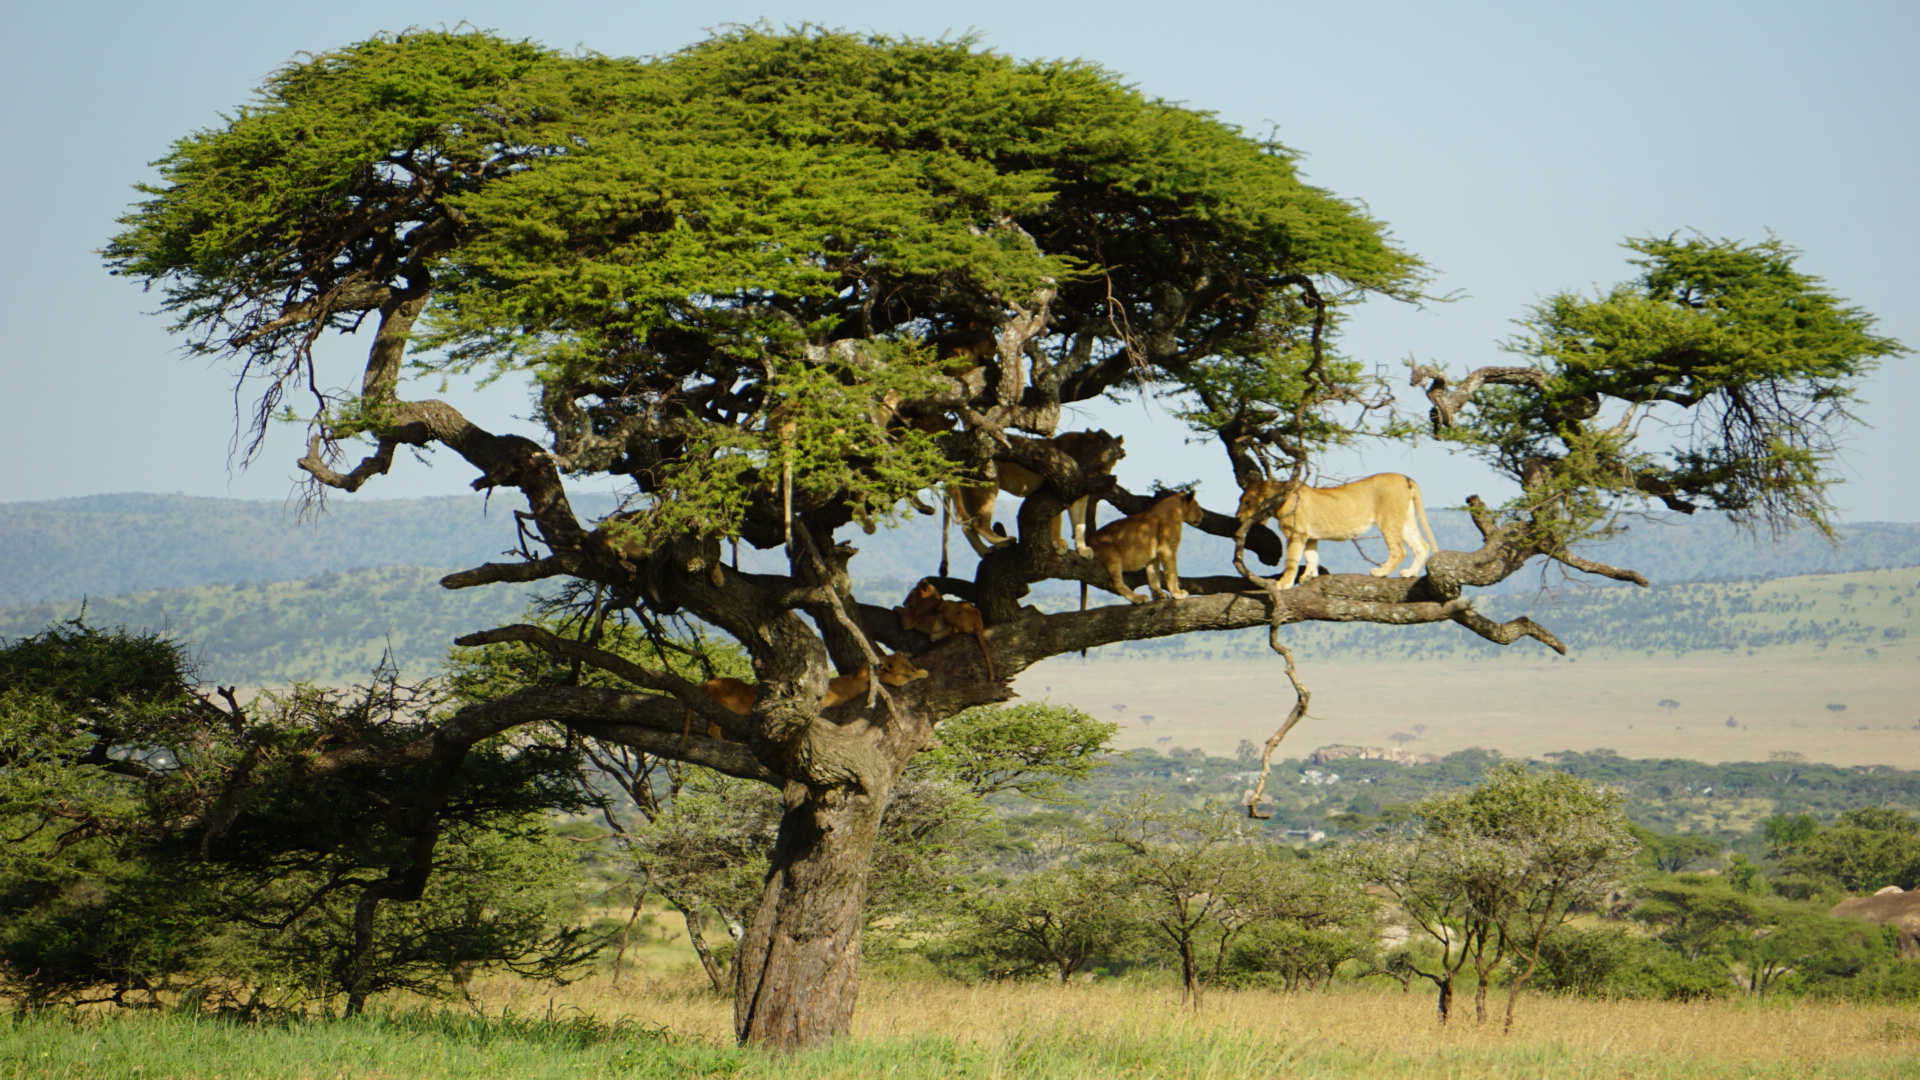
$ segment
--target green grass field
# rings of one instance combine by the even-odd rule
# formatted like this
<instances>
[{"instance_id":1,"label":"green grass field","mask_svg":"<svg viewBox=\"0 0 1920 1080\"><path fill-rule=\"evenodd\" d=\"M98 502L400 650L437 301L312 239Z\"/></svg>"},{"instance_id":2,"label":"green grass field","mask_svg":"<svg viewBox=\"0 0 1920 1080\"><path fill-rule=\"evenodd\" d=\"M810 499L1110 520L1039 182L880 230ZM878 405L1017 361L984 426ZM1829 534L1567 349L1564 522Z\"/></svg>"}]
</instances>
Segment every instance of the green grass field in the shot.
<instances>
[{"instance_id":1,"label":"green grass field","mask_svg":"<svg viewBox=\"0 0 1920 1080\"><path fill-rule=\"evenodd\" d=\"M319 1019L252 1026L172 1013L0 1018L0 1078L7 1080L277 1080L608 1077L899 1078L1351 1078L1744 1078L1909 1077L1920 1074L1920 1012L1891 1008L1792 1003L1783 1005L1604 1003L1529 997L1512 1037L1468 1020L1437 1028L1429 995L1379 988L1288 997L1270 993L1214 993L1197 1015L1185 1012L1171 990L1125 985L1073 987L869 981L853 1037L830 1049L785 1058L734 1047L726 1035L729 1003L679 979L615 989L600 983L552 993L525 986L482 988L489 1015L445 1010L381 1011L352 1021Z\"/></svg>"}]
</instances>

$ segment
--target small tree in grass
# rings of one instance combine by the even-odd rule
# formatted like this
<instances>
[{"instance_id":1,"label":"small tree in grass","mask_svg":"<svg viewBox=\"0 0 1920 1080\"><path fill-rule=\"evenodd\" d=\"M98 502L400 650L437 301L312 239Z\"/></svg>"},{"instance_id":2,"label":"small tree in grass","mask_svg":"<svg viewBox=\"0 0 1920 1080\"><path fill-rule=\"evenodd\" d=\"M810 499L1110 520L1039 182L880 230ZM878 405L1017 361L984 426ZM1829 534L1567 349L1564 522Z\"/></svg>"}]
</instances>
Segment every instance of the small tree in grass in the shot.
<instances>
[{"instance_id":1,"label":"small tree in grass","mask_svg":"<svg viewBox=\"0 0 1920 1080\"><path fill-rule=\"evenodd\" d=\"M1632 873L1632 859L1639 846L1622 811L1623 796L1559 772L1530 773L1523 763L1498 764L1479 787L1467 792L1429 797L1414 807L1419 826L1411 838L1362 843L1347 857L1358 876L1391 892L1414 921L1443 944L1440 972L1422 974L1440 985L1442 1020L1450 1008L1452 979L1469 958L1479 976L1475 999L1476 1019L1485 1021L1487 991L1495 973L1511 961L1514 966L1504 1024L1511 1031L1520 992L1538 969L1542 948L1579 905L1595 902Z\"/></svg>"},{"instance_id":2,"label":"small tree in grass","mask_svg":"<svg viewBox=\"0 0 1920 1080\"><path fill-rule=\"evenodd\" d=\"M1235 941L1253 924L1273 913L1278 896L1270 884L1279 864L1270 848L1255 841L1251 825L1220 807L1174 810L1153 796L1143 796L1130 803L1101 810L1093 835L1112 853L1116 870L1123 876L1138 907L1138 917L1153 936L1175 953L1181 977L1183 1002L1198 1009L1204 990L1219 979Z\"/></svg>"},{"instance_id":3,"label":"small tree in grass","mask_svg":"<svg viewBox=\"0 0 1920 1080\"><path fill-rule=\"evenodd\" d=\"M960 916L962 949L988 957L994 974L1004 976L1042 969L1065 984L1077 970L1098 957L1119 955L1141 939L1144 930L1132 900L1130 881L1112 865L1078 864L1032 873L1005 886L980 893L965 902Z\"/></svg>"}]
</instances>

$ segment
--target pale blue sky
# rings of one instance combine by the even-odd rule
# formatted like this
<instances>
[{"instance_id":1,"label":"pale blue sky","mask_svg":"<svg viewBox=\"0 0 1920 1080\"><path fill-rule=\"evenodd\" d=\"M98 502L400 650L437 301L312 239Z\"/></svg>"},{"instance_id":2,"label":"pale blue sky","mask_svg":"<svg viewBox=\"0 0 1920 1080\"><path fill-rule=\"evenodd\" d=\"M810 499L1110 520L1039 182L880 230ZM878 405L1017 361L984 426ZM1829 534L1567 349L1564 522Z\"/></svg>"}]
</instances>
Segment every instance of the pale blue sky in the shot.
<instances>
[{"instance_id":1,"label":"pale blue sky","mask_svg":"<svg viewBox=\"0 0 1920 1080\"><path fill-rule=\"evenodd\" d=\"M668 52L727 22L809 23L927 37L972 31L989 47L1020 57L1080 56L1101 62L1154 95L1184 102L1259 132L1276 123L1313 182L1367 204L1464 299L1426 311L1375 303L1352 323L1348 350L1394 371L1408 354L1461 367L1503 361L1494 346L1528 305L1553 290L1602 286L1627 276L1620 238L1692 228L1717 236L1760 238L1770 229L1805 253L1801 266L1882 319L1879 330L1920 346L1920 62L1920 3L1304 4L989 3L929 5L834 2L583 3L413 2L127 4L79 1L12 8L0 46L0 242L1 369L0 502L135 490L277 498L288 494L299 438L282 431L250 472L229 471L233 413L226 372L179 356L148 296L104 273L94 253L170 141L238 106L264 75L302 50L326 50L383 30L468 23L552 45L622 55ZM1846 520L1920 521L1920 359L1892 362L1870 382L1838 496ZM1231 505L1234 492L1217 452L1183 449L1179 429L1153 406L1132 405L1089 417L1130 435L1125 483L1202 478L1208 501ZM1392 468L1418 476L1435 506L1502 492L1480 466L1425 448L1330 463L1346 476ZM363 493L375 497L465 491L471 472L443 453L431 469L407 462ZM483 425L524 430L522 393L498 386L480 401L454 396ZM330 381L357 382L346 353Z\"/></svg>"}]
</instances>

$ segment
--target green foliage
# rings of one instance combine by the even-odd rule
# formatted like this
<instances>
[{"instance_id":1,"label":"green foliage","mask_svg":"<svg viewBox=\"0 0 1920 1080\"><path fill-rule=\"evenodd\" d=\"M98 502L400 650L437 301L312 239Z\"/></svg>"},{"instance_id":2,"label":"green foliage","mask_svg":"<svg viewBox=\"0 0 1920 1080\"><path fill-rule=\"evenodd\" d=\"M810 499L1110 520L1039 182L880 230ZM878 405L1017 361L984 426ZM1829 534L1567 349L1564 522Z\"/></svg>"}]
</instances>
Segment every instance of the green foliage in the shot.
<instances>
[{"instance_id":1,"label":"green foliage","mask_svg":"<svg viewBox=\"0 0 1920 1080\"><path fill-rule=\"evenodd\" d=\"M1765 910L1758 898L1736 891L1716 876L1683 874L1646 881L1635 889L1639 901L1631 916L1654 932L1658 938L1691 961L1715 957L1765 923Z\"/></svg>"},{"instance_id":2,"label":"green foliage","mask_svg":"<svg viewBox=\"0 0 1920 1080\"><path fill-rule=\"evenodd\" d=\"M1717 858L1722 852L1722 846L1704 837L1686 834L1669 836L1660 834L1637 824L1630 823L1629 827L1640 848L1637 860L1641 865L1667 873L1680 872L1693 862Z\"/></svg>"},{"instance_id":3,"label":"green foliage","mask_svg":"<svg viewBox=\"0 0 1920 1080\"><path fill-rule=\"evenodd\" d=\"M679 907L715 911L729 926L740 927L750 922L764 889L768 860L781 812L778 793L761 784L739 780L704 769L689 769L682 785L673 792L671 801L628 830L623 847L649 885Z\"/></svg>"},{"instance_id":4,"label":"green foliage","mask_svg":"<svg viewBox=\"0 0 1920 1080\"><path fill-rule=\"evenodd\" d=\"M1266 869L1260 884L1266 898L1251 926L1234 942L1225 970L1225 981L1240 986L1276 985L1289 992L1330 985L1339 967L1351 960L1369 965L1379 953L1376 901L1332 863L1321 860L1288 860L1284 855Z\"/></svg>"},{"instance_id":5,"label":"green foliage","mask_svg":"<svg viewBox=\"0 0 1920 1080\"><path fill-rule=\"evenodd\" d=\"M1509 961L1514 962L1513 995L1534 975L1546 946L1579 906L1599 901L1630 874L1639 845L1624 814L1622 795L1561 772L1532 772L1522 763L1502 762L1489 769L1484 783L1468 791L1431 795L1412 808L1420 826L1411 836L1364 841L1340 852L1341 863L1358 879L1386 890L1416 926L1443 945L1436 970L1415 969L1442 988L1441 1016L1445 1019L1452 982L1470 960L1482 992Z\"/></svg>"},{"instance_id":6,"label":"green foliage","mask_svg":"<svg viewBox=\"0 0 1920 1080\"><path fill-rule=\"evenodd\" d=\"M0 774L0 827L15 841L0 862L0 979L12 995L36 1003L94 998L126 1003L128 993L199 987L251 1010L350 992L357 999L391 988L444 994L457 963L557 978L585 956L591 943L569 928L574 858L548 833L543 810L580 804L568 761L541 748L496 742L475 747L456 777L432 779L426 769L345 769L315 777L302 774L307 748L342 738L379 746L413 738L436 718L437 695L386 681L351 693L304 687L258 698L243 711L215 708L190 685L177 646L159 637L73 626L9 644L0 653L10 688L0 696L0 748L11 758Z\"/></svg>"},{"instance_id":7,"label":"green foliage","mask_svg":"<svg viewBox=\"0 0 1920 1080\"><path fill-rule=\"evenodd\" d=\"M578 440L645 426L663 438L644 463L642 534L738 535L748 507L790 483L803 511L833 506L869 522L960 466L921 435L882 437L892 401L927 397L940 368L922 342L944 331L970 329L1041 296L1113 352L1071 398L1090 397L1130 370L1113 359L1155 338L1154 379L1214 392L1241 376L1194 363L1220 348L1258 382L1287 381L1263 358L1286 354L1303 312L1272 285L1285 274L1311 274L1325 289L1416 296L1423 269L1358 208L1300 181L1291 151L1195 111L1145 97L1102 68L1079 62L1014 62L964 38L931 42L810 29L733 28L680 52L645 61L566 55L477 32L404 32L301 60L273 74L252 104L222 125L180 141L105 253L113 271L159 285L198 349L237 349L269 383L256 418L262 423L309 365L312 340L378 309L391 342L405 342L424 303L430 325L418 363L449 370L530 368L542 386L542 417L562 443L568 469L597 472L611 461ZM384 431L396 358L388 349L357 396L329 391L315 406L329 439ZM1193 298L1174 324L1131 327L1127 308L1161 323L1170 285Z\"/></svg>"},{"instance_id":8,"label":"green foliage","mask_svg":"<svg viewBox=\"0 0 1920 1080\"><path fill-rule=\"evenodd\" d=\"M958 713L940 725L941 745L918 756L913 768L960 783L979 798L1010 792L1041 802L1061 802L1068 798L1062 785L1083 782L1106 764L1107 746L1119 725L1096 720L1072 707L1043 704L984 706Z\"/></svg>"},{"instance_id":9,"label":"green foliage","mask_svg":"<svg viewBox=\"0 0 1920 1080\"><path fill-rule=\"evenodd\" d=\"M1893 932L1858 920L1834 919L1825 912L1830 898L1812 902L1751 895L1734 890L1719 878L1703 875L1676 875L1643 883L1635 890L1640 899L1632 917L1655 932L1657 939L1689 962L1718 964L1725 977L1759 996L1820 986L1827 995L1846 995L1844 984L1894 957ZM1873 980L1859 985L1871 997Z\"/></svg>"},{"instance_id":10,"label":"green foliage","mask_svg":"<svg viewBox=\"0 0 1920 1080\"><path fill-rule=\"evenodd\" d=\"M1876 963L1894 959L1893 931L1856 920L1830 918L1819 905L1795 905L1782 901L1763 901L1766 925L1763 931L1731 939L1726 954L1744 983L1755 996L1764 997L1772 993L1801 990L1812 985L1850 980Z\"/></svg>"},{"instance_id":11,"label":"green foliage","mask_svg":"<svg viewBox=\"0 0 1920 1080\"><path fill-rule=\"evenodd\" d=\"M1197 1007L1204 989L1220 981L1236 943L1254 926L1277 919L1316 928L1336 924L1340 917L1325 910L1332 898L1330 890L1305 888L1303 873L1290 851L1258 843L1246 820L1217 805L1179 810L1152 796L1101 809L1092 835L1108 852L1129 885L1138 916L1150 935L1174 955L1182 976L1183 999Z\"/></svg>"},{"instance_id":12,"label":"green foliage","mask_svg":"<svg viewBox=\"0 0 1920 1080\"><path fill-rule=\"evenodd\" d=\"M1543 946L1541 970L1536 982L1542 989L1590 997L1693 1001L1727 996L1734 988L1723 965L1710 960L1690 959L1662 942L1641 936L1622 926L1568 927Z\"/></svg>"},{"instance_id":13,"label":"green foliage","mask_svg":"<svg viewBox=\"0 0 1920 1080\"><path fill-rule=\"evenodd\" d=\"M1865 807L1842 813L1833 827L1822 829L1808 818L1772 819L1767 823L1766 835L1784 871L1829 884L1846 893L1867 894L1890 885L1906 889L1920 888L1920 823L1907 813L1880 807Z\"/></svg>"},{"instance_id":14,"label":"green foliage","mask_svg":"<svg viewBox=\"0 0 1920 1080\"><path fill-rule=\"evenodd\" d=\"M1773 238L1756 243L1671 236L1628 240L1642 274L1596 299L1562 292L1535 307L1506 348L1531 359L1548 377L1542 388L1496 387L1477 401L1473 418L1451 434L1529 489L1522 503L1530 509L1553 505L1584 532L1602 523L1610 509L1653 497L1703 501L1742 520L1807 521L1827 530L1826 467L1858 381L1882 359L1909 351L1896 340L1872 334L1873 317L1829 294L1818 279L1793 269L1797 252ZM1640 429L1662 405L1699 411L1681 444L1670 451L1637 448Z\"/></svg>"},{"instance_id":15,"label":"green foliage","mask_svg":"<svg viewBox=\"0 0 1920 1080\"><path fill-rule=\"evenodd\" d=\"M1136 916L1126 876L1112 865L1075 864L1029 874L1001 887L986 890L965 899L958 915L959 932L941 947L942 953L983 959L986 973L998 979L1036 973L1067 982L1075 972L1097 961L1125 956L1130 948L1140 943L1144 928Z\"/></svg>"}]
</instances>

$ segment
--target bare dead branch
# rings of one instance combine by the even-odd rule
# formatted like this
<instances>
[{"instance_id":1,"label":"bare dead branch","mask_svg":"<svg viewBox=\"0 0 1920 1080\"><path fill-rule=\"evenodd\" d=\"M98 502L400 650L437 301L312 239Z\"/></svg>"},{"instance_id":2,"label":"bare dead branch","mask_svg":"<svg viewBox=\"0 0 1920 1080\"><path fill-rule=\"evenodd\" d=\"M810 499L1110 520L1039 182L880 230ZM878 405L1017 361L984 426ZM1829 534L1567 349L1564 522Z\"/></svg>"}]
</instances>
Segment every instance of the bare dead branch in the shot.
<instances>
[{"instance_id":1,"label":"bare dead branch","mask_svg":"<svg viewBox=\"0 0 1920 1080\"><path fill-rule=\"evenodd\" d=\"M1453 425L1455 417L1482 385L1491 384L1545 386L1547 379L1546 372L1530 367L1482 367L1472 372L1451 389L1448 374L1435 366L1422 364L1414 367L1409 383L1416 387L1427 382L1425 393L1431 404L1430 416L1433 433L1437 436Z\"/></svg>"},{"instance_id":2,"label":"bare dead branch","mask_svg":"<svg viewBox=\"0 0 1920 1080\"><path fill-rule=\"evenodd\" d=\"M497 583L521 583L554 577L577 574L585 569L586 560L579 552L563 551L541 559L509 563L491 563L446 575L439 582L446 589L461 589Z\"/></svg>"},{"instance_id":3,"label":"bare dead branch","mask_svg":"<svg viewBox=\"0 0 1920 1080\"><path fill-rule=\"evenodd\" d=\"M1550 557L1572 568L1588 573L1617 580L1627 581L1646 588L1651 584L1643 575L1633 570L1619 568L1575 555L1568 550L1562 550L1547 552Z\"/></svg>"},{"instance_id":4,"label":"bare dead branch","mask_svg":"<svg viewBox=\"0 0 1920 1080\"><path fill-rule=\"evenodd\" d=\"M1261 761L1261 772L1255 787L1248 797L1247 810L1250 818L1262 820L1271 818L1271 813L1260 813L1259 808L1270 774L1273 754L1287 735L1307 713L1312 692L1298 677L1293 653L1278 640L1279 625L1269 627L1269 646L1285 660L1286 674L1296 694L1296 701L1280 728L1264 743Z\"/></svg>"},{"instance_id":5,"label":"bare dead branch","mask_svg":"<svg viewBox=\"0 0 1920 1080\"><path fill-rule=\"evenodd\" d=\"M1486 639L1502 645L1509 645L1523 637L1533 637L1562 655L1567 655L1568 649L1552 633L1526 616L1522 616L1505 623L1496 623L1467 606L1456 610L1449 616L1456 622Z\"/></svg>"}]
</instances>

